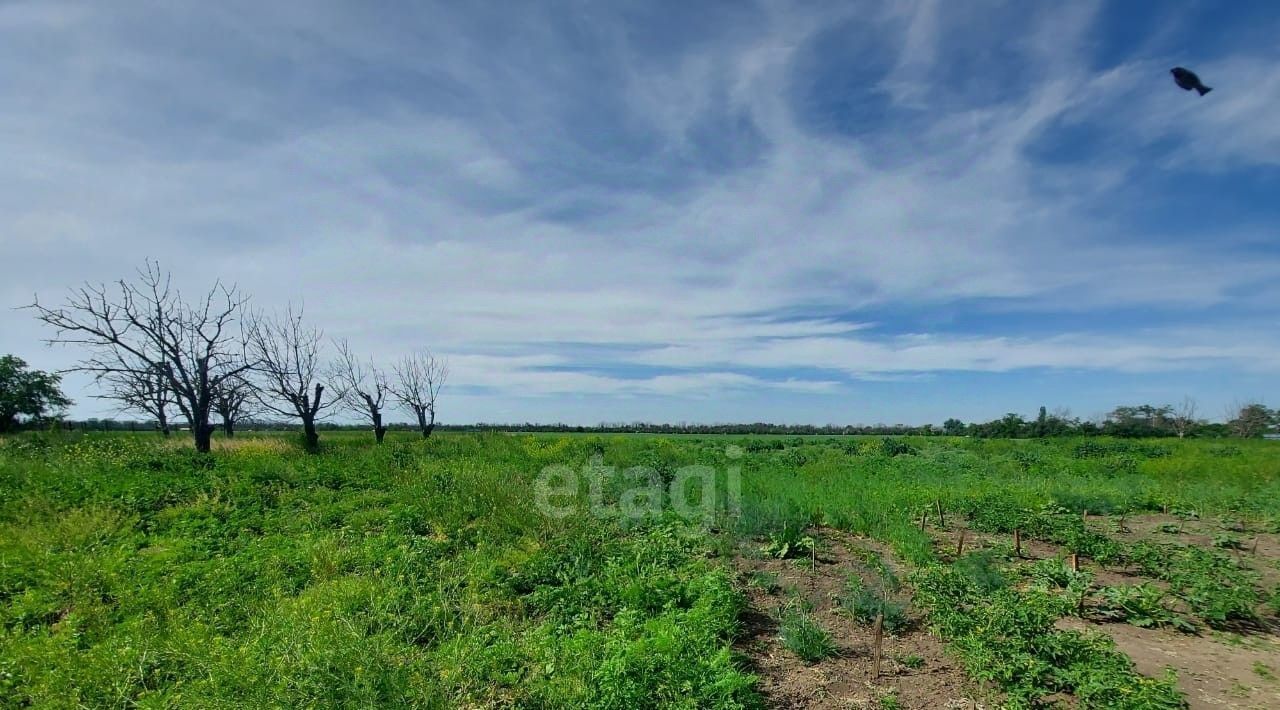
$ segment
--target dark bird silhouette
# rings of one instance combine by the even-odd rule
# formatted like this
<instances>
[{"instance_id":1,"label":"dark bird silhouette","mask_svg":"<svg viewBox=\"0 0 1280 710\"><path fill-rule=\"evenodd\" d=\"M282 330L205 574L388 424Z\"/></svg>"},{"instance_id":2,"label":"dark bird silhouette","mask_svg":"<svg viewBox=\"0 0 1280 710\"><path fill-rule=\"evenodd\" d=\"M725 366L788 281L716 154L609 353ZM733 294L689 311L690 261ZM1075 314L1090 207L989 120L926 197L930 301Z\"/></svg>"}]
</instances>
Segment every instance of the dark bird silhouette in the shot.
<instances>
[{"instance_id":1,"label":"dark bird silhouette","mask_svg":"<svg viewBox=\"0 0 1280 710\"><path fill-rule=\"evenodd\" d=\"M1176 84L1185 91L1196 90L1202 96L1210 92L1213 89L1204 85L1200 79L1194 72L1182 67L1176 67L1170 70Z\"/></svg>"}]
</instances>

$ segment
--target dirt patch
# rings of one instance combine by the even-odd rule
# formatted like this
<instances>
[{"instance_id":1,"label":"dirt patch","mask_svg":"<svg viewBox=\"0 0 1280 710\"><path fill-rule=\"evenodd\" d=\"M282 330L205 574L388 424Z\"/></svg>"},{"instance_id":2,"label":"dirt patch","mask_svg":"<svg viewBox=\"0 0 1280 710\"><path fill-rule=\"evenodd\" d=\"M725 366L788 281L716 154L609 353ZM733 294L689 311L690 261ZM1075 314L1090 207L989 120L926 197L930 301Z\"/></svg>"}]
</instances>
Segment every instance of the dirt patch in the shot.
<instances>
[{"instance_id":1,"label":"dirt patch","mask_svg":"<svg viewBox=\"0 0 1280 710\"><path fill-rule=\"evenodd\" d=\"M816 559L784 560L764 558L754 546L744 545L735 563L748 592L750 608L743 618L745 632L735 647L744 656L752 672L761 677L760 688L771 708L875 708L888 696L905 708L982 708L990 693L974 687L961 668L944 654L943 643L923 630L916 614L909 629L885 636L880 678L873 678L872 629L856 621L840 607L839 600L846 592L849 575L857 575L870 585L878 582L879 574L869 566L860 550L876 551L895 574L902 569L879 544L828 529L810 532L818 542ZM784 647L779 638L778 612L788 599L800 598L812 606L811 618L830 634L838 650L834 656L809 665Z\"/></svg>"},{"instance_id":2,"label":"dirt patch","mask_svg":"<svg viewBox=\"0 0 1280 710\"><path fill-rule=\"evenodd\" d=\"M1069 617L1058 622L1059 628L1103 632L1115 640L1117 647L1132 659L1138 671L1149 676L1160 676L1168 666L1178 671L1178 686L1185 694L1191 708L1280 708L1280 637L1255 635L1233 643L1207 633L1199 636L1183 634L1169 630L1139 628L1123 624L1097 624Z\"/></svg>"},{"instance_id":3,"label":"dirt patch","mask_svg":"<svg viewBox=\"0 0 1280 710\"><path fill-rule=\"evenodd\" d=\"M1275 618L1264 618L1263 629L1256 629L1243 636L1206 630L1195 636L1168 629L1144 629L1121 623L1101 623L1069 616L1058 623L1059 628L1103 632L1115 640L1118 648L1132 659L1138 672L1157 678L1168 667L1178 672L1178 686L1186 695L1190 708L1280 708L1280 629ZM1243 549L1226 551L1260 574L1263 588L1270 591L1280 580L1280 537L1246 524L1242 530L1218 520L1196 520L1164 515L1142 515L1121 519L1117 517L1091 516L1087 525L1126 543L1145 541L1214 548L1214 539L1227 532L1243 542ZM1080 568L1092 572L1097 586L1148 583L1165 590L1168 584L1144 576L1132 569L1102 565L1081 557ZM1068 556L1061 547L1036 540L1024 540L1022 545L1024 562ZM1012 544L1010 537L965 531L966 550ZM960 530L933 531L936 547L944 554L955 549Z\"/></svg>"}]
</instances>

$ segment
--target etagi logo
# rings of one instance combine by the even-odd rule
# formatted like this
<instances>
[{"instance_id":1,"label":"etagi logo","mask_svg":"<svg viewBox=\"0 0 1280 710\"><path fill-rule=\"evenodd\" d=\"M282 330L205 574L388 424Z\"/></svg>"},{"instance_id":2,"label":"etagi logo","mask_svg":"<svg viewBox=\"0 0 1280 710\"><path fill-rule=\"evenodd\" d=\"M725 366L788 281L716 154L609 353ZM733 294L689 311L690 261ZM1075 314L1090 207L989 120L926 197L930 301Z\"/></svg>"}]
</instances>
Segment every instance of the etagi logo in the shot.
<instances>
[{"instance_id":1,"label":"etagi logo","mask_svg":"<svg viewBox=\"0 0 1280 710\"><path fill-rule=\"evenodd\" d=\"M637 466L624 469L605 465L598 454L576 469L566 465L554 465L544 468L534 483L535 503L537 510L548 517L562 519L575 514L587 513L595 517L639 520L658 516L669 510L688 521L710 526L727 517L737 517L741 511L741 446L729 445L723 452L729 463L721 468L708 465L690 465L671 470L661 470L647 466Z\"/></svg>"}]
</instances>

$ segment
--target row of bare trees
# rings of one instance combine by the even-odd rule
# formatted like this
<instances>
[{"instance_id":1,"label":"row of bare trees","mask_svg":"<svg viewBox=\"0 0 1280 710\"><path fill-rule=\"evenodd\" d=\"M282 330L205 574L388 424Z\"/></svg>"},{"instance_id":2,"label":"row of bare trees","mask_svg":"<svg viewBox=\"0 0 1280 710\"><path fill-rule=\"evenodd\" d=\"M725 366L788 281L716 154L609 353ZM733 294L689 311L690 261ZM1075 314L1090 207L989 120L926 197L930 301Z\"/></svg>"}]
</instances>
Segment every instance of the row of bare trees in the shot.
<instances>
[{"instance_id":1,"label":"row of bare trees","mask_svg":"<svg viewBox=\"0 0 1280 710\"><path fill-rule=\"evenodd\" d=\"M216 413L226 436L233 436L236 423L265 412L301 421L307 449L318 450L319 440L316 424L330 414L345 410L369 419L379 444L385 435L384 412L393 403L413 414L425 439L435 427L437 397L449 372L446 363L423 351L396 362L390 373L356 356L346 341L336 341L337 358L327 359L325 334L304 321L302 309L287 308L283 314L269 315L249 310L247 297L218 282L199 299L188 302L157 263L148 261L133 280L121 280L112 285L86 285L71 291L61 306L48 307L37 300L30 306L37 318L55 330L48 342L82 346L89 352L72 370L90 373L104 390L101 397L116 400L123 408L148 414L156 420L162 433L168 436L173 407L185 418L198 451L209 452Z\"/></svg>"}]
</instances>

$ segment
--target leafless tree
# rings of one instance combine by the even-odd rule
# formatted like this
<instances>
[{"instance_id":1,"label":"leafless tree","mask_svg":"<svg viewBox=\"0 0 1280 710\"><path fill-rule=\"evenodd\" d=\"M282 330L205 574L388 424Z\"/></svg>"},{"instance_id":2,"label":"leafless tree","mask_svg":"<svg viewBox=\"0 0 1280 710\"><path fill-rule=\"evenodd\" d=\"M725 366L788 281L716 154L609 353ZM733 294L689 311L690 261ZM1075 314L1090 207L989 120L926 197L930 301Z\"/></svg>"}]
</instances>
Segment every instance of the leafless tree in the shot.
<instances>
[{"instance_id":1,"label":"leafless tree","mask_svg":"<svg viewBox=\"0 0 1280 710\"><path fill-rule=\"evenodd\" d=\"M389 383L385 372L376 366L372 361L362 362L353 354L346 340L335 342L338 357L333 366L332 380L342 389L342 405L347 409L368 419L372 425L377 443L382 443L387 429L383 423L383 408L390 394Z\"/></svg>"},{"instance_id":2,"label":"leafless tree","mask_svg":"<svg viewBox=\"0 0 1280 710\"><path fill-rule=\"evenodd\" d=\"M213 408L221 419L221 424L225 437L230 438L234 436L236 425L241 421L253 416L256 412L256 401L252 382L244 376L237 376L226 380L216 389Z\"/></svg>"},{"instance_id":3,"label":"leafless tree","mask_svg":"<svg viewBox=\"0 0 1280 710\"><path fill-rule=\"evenodd\" d=\"M71 291L61 307L46 307L37 301L30 306L38 319L55 329L55 336L46 342L86 346L91 354L71 370L87 372L99 378L137 378L159 373L190 427L197 451L208 452L213 428L209 418L215 392L223 381L248 369L235 332L247 298L217 281L201 299L188 304L158 263L147 260L134 281L120 280L112 287L87 284Z\"/></svg>"},{"instance_id":4,"label":"leafless tree","mask_svg":"<svg viewBox=\"0 0 1280 710\"><path fill-rule=\"evenodd\" d=\"M1183 438L1195 428L1199 423L1196 417L1198 405L1195 399L1188 396L1183 398L1182 402L1173 409L1173 415L1171 419L1171 424L1178 437Z\"/></svg>"},{"instance_id":5,"label":"leafless tree","mask_svg":"<svg viewBox=\"0 0 1280 710\"><path fill-rule=\"evenodd\" d=\"M167 438L171 433L169 421L170 408L176 403L176 398L169 386L168 379L162 371L138 368L134 370L105 373L97 377L97 383L105 388L106 393L97 398L114 400L120 402L124 410L143 413L156 420L158 431Z\"/></svg>"},{"instance_id":6,"label":"leafless tree","mask_svg":"<svg viewBox=\"0 0 1280 710\"><path fill-rule=\"evenodd\" d=\"M319 441L316 422L329 409L341 399L341 391L332 391L326 397L326 385L321 382L323 365L322 354L323 332L304 323L302 308L295 311L290 305L284 314L271 317L258 314L251 319L247 332L247 349L257 375L257 386L254 390L256 400L265 409L283 416L297 418L302 422L306 446L309 451L318 451Z\"/></svg>"},{"instance_id":7,"label":"leafless tree","mask_svg":"<svg viewBox=\"0 0 1280 710\"><path fill-rule=\"evenodd\" d=\"M396 379L390 391L401 404L415 415L421 433L424 439L429 437L435 426L437 396L448 375L448 363L426 352L418 352L404 358L392 368Z\"/></svg>"}]
</instances>

